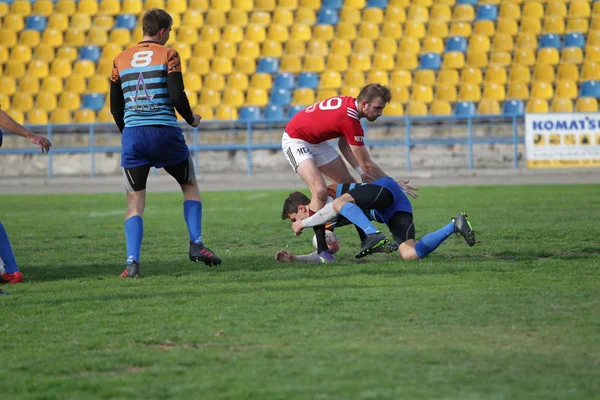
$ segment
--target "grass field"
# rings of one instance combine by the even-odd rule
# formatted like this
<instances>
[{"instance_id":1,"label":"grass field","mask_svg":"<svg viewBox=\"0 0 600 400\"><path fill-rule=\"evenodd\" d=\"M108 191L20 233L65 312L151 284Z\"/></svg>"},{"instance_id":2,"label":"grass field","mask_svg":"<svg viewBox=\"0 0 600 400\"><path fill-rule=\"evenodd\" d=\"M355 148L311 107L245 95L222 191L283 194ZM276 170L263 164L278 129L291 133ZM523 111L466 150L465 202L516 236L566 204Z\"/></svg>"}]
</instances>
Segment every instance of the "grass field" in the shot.
<instances>
[{"instance_id":1,"label":"grass field","mask_svg":"<svg viewBox=\"0 0 600 400\"><path fill-rule=\"evenodd\" d=\"M420 262L401 261L396 255L377 254L359 261L352 257L359 244L353 227L336 230L342 244L336 265L276 264L273 253L284 248L300 253L312 252L310 232L294 238L287 222L279 220L285 191L266 191L204 194L204 236L207 244L225 260L219 269L189 263L180 194L149 194L142 257L143 280L119 280L125 257L123 225L124 195L0 196L0 217L9 233L27 283L3 287L12 294L0 297L0 399L525 399L600 399L600 189L597 185L551 186L422 188L420 199L413 201L418 237L443 225L459 211L468 211L481 243L470 249L461 238L452 236L434 253Z\"/></svg>"}]
</instances>

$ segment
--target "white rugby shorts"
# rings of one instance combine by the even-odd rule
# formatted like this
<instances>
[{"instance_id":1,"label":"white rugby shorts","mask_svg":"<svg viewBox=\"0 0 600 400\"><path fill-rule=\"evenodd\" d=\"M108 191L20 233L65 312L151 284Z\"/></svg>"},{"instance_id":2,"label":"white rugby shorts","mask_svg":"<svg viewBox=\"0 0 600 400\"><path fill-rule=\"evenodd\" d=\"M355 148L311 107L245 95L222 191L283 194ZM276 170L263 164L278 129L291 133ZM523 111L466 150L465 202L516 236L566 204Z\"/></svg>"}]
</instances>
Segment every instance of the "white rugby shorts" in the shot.
<instances>
[{"instance_id":1,"label":"white rugby shorts","mask_svg":"<svg viewBox=\"0 0 600 400\"><path fill-rule=\"evenodd\" d=\"M318 167L325 165L336 159L339 155L335 148L326 141L318 144L312 144L300 139L290 138L288 134L284 131L282 138L282 149L286 158L294 170L296 171L301 162L307 159L313 159Z\"/></svg>"}]
</instances>

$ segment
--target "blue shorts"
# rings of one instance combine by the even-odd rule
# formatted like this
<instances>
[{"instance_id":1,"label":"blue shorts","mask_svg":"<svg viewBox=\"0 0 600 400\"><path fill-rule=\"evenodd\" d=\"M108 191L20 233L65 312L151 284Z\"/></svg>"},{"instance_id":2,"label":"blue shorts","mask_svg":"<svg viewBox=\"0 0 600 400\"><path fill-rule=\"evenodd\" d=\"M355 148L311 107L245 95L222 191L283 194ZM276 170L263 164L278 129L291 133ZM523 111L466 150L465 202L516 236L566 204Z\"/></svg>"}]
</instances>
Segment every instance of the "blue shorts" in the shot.
<instances>
[{"instance_id":1,"label":"blue shorts","mask_svg":"<svg viewBox=\"0 0 600 400\"><path fill-rule=\"evenodd\" d=\"M125 168L132 168L147 165L151 165L157 168L161 168L181 163L189 158L190 153L182 133L182 129L178 127L152 125L150 126L126 127L123 132L122 137L122 147L121 166Z\"/></svg>"},{"instance_id":2,"label":"blue shorts","mask_svg":"<svg viewBox=\"0 0 600 400\"><path fill-rule=\"evenodd\" d=\"M412 213L412 206L409 200L401 188L395 180L389 177L385 177L376 180L370 184L384 187L390 191L394 198L393 204L380 213L383 221L387 224L396 212L403 212Z\"/></svg>"},{"instance_id":3,"label":"blue shorts","mask_svg":"<svg viewBox=\"0 0 600 400\"><path fill-rule=\"evenodd\" d=\"M2 146L3 138L3 134L1 128L0 130L0 149Z\"/></svg>"}]
</instances>

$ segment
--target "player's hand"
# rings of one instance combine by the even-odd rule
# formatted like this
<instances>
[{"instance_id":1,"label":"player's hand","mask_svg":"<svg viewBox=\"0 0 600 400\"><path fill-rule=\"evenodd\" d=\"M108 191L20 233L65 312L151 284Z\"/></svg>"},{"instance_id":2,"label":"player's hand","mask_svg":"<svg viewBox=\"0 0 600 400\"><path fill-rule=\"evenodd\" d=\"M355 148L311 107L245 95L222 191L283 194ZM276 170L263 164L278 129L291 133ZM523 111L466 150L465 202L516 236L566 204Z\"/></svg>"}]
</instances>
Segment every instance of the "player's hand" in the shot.
<instances>
[{"instance_id":1,"label":"player's hand","mask_svg":"<svg viewBox=\"0 0 600 400\"><path fill-rule=\"evenodd\" d=\"M302 220L298 220L294 222L293 222L291 227L294 232L295 235L297 236L301 234L303 229L303 227Z\"/></svg>"},{"instance_id":2,"label":"player's hand","mask_svg":"<svg viewBox=\"0 0 600 400\"><path fill-rule=\"evenodd\" d=\"M194 122L190 125L193 127L198 127L202 118L199 114L193 114L194 118Z\"/></svg>"},{"instance_id":3,"label":"player's hand","mask_svg":"<svg viewBox=\"0 0 600 400\"><path fill-rule=\"evenodd\" d=\"M376 179L367 173L366 172L362 174L361 173L361 177L362 183L369 183L375 181Z\"/></svg>"},{"instance_id":4,"label":"player's hand","mask_svg":"<svg viewBox=\"0 0 600 400\"><path fill-rule=\"evenodd\" d=\"M30 132L30 133L27 137L28 140L32 143L36 145L41 149L42 153L48 153L50 149L51 145L50 141L46 138L43 136Z\"/></svg>"},{"instance_id":5,"label":"player's hand","mask_svg":"<svg viewBox=\"0 0 600 400\"><path fill-rule=\"evenodd\" d=\"M408 183L411 181L407 180L405 181L399 180L397 182L401 188L402 188L406 195L416 199L420 196L414 192L420 189L419 188L410 186Z\"/></svg>"},{"instance_id":6,"label":"player's hand","mask_svg":"<svg viewBox=\"0 0 600 400\"><path fill-rule=\"evenodd\" d=\"M295 256L291 253L287 251L278 251L275 256L275 260L279 261L280 262L290 262L294 261Z\"/></svg>"}]
</instances>

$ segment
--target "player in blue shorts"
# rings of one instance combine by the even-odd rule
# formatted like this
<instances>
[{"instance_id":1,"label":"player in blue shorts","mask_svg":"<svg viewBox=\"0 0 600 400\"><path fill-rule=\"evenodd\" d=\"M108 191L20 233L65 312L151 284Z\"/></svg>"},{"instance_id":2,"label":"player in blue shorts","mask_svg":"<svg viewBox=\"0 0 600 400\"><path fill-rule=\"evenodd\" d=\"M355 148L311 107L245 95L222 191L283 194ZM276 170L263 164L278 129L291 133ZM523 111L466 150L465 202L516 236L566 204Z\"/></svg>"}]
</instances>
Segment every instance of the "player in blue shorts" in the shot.
<instances>
[{"instance_id":1,"label":"player in blue shorts","mask_svg":"<svg viewBox=\"0 0 600 400\"><path fill-rule=\"evenodd\" d=\"M199 115L193 113L185 93L179 53L164 46L169 39L173 21L170 15L163 9L151 9L144 14L142 22L143 38L141 42L115 56L112 73L110 92L111 112L122 134L122 156L121 163L124 173L128 207L125 219L125 230L127 250L126 267L120 277L140 277L140 258L143 229L142 215L145 207L147 177L151 167L162 168L177 180L181 187L184 199L184 216L189 235L189 259L194 262L201 261L210 266L221 264L221 259L203 244L202 231L202 205L193 162L175 113L175 108L190 126L197 127L202 119Z\"/></svg>"},{"instance_id":2,"label":"player in blue shorts","mask_svg":"<svg viewBox=\"0 0 600 400\"><path fill-rule=\"evenodd\" d=\"M372 219L387 225L398 245L398 253L405 260L422 259L432 252L445 240L454 233L462 235L469 246L476 245L475 233L466 214L461 212L446 225L437 231L426 234L416 243L415 238L415 228L411 203L398 183L391 178L384 177L367 184L353 184L337 185L335 200L329 202L316 214L309 216L308 210L309 198L300 192L291 193L284 203L282 218L291 220L293 233L298 234L305 228L343 218L359 227L366 234L355 258L361 258L376 251L387 243L387 239L372 223L365 213L372 215ZM320 253L312 260L303 260L317 262L335 262L333 255ZM278 252L275 258L281 261L297 261L296 257L288 252ZM369 238L378 240L376 246L369 242Z\"/></svg>"},{"instance_id":3,"label":"player in blue shorts","mask_svg":"<svg viewBox=\"0 0 600 400\"><path fill-rule=\"evenodd\" d=\"M3 265L4 271L0 276L0 283L12 283L14 284L22 282L23 278L16 261L9 238L2 223L0 221L0 266ZM18 123L5 112L0 109L0 147L2 146L3 138L2 128L24 137L41 149L42 153L47 153L51 147L50 140L27 129Z\"/></svg>"}]
</instances>

